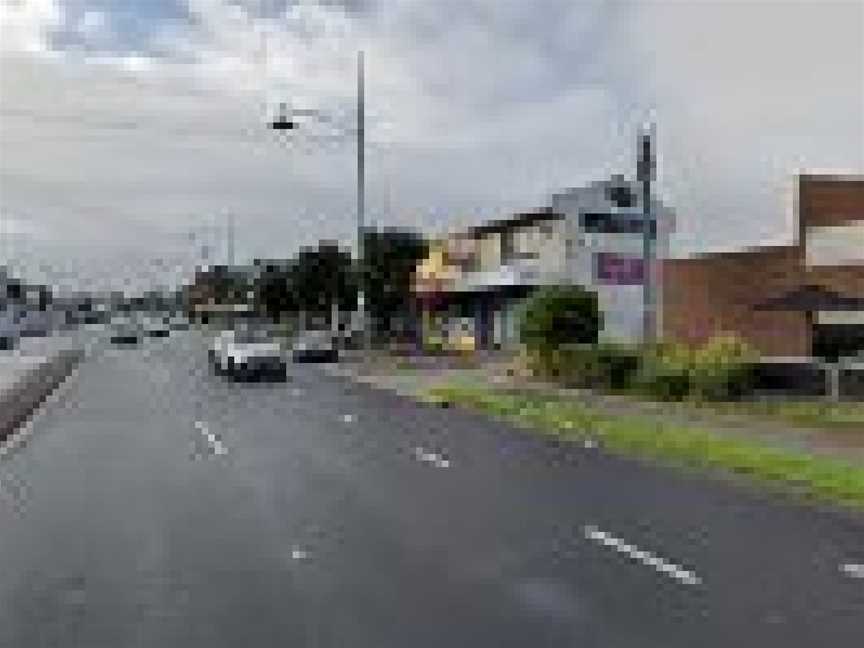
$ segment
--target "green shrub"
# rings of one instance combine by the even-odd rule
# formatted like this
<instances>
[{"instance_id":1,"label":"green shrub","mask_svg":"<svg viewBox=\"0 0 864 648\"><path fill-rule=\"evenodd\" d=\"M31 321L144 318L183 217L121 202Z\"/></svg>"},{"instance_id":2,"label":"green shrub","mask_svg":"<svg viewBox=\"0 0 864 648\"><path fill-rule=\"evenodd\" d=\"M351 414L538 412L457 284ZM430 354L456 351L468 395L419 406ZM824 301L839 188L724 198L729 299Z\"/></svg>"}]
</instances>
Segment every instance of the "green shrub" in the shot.
<instances>
[{"instance_id":1,"label":"green shrub","mask_svg":"<svg viewBox=\"0 0 864 648\"><path fill-rule=\"evenodd\" d=\"M425 352L431 354L442 354L445 350L445 343L443 338L439 336L433 336L429 335L423 341L423 347Z\"/></svg>"},{"instance_id":2,"label":"green shrub","mask_svg":"<svg viewBox=\"0 0 864 648\"><path fill-rule=\"evenodd\" d=\"M578 286L548 286L540 289L529 299L522 311L520 319L520 339L528 350L549 359L559 350L566 345L596 343L598 334L602 326L602 317L599 308L596 294Z\"/></svg>"},{"instance_id":3,"label":"green shrub","mask_svg":"<svg viewBox=\"0 0 864 648\"><path fill-rule=\"evenodd\" d=\"M694 352L687 345L672 343L659 343L649 347L644 350L641 363L638 382L640 386L654 396L664 400L682 400L691 394L691 372Z\"/></svg>"},{"instance_id":4,"label":"green shrub","mask_svg":"<svg viewBox=\"0 0 864 648\"><path fill-rule=\"evenodd\" d=\"M600 386L602 382L602 372L596 348L591 345L567 345L556 350L552 356L551 364L555 377L567 386L588 388Z\"/></svg>"},{"instance_id":5,"label":"green shrub","mask_svg":"<svg viewBox=\"0 0 864 648\"><path fill-rule=\"evenodd\" d=\"M703 345L695 349L683 344L661 343L646 349L643 354L639 382L653 396L666 400L681 400L689 397L706 400L725 400L738 397L745 393L751 385L753 364L758 358L757 352L741 338L731 334L717 334Z\"/></svg>"},{"instance_id":6,"label":"green shrub","mask_svg":"<svg viewBox=\"0 0 864 648\"><path fill-rule=\"evenodd\" d=\"M529 364L534 374L572 387L612 389L618 390L629 388L633 383L639 367L639 353L631 347L613 343L601 343L596 345L584 344L573 344L563 345L546 353L534 353L529 355L530 360Z\"/></svg>"},{"instance_id":7,"label":"green shrub","mask_svg":"<svg viewBox=\"0 0 864 648\"><path fill-rule=\"evenodd\" d=\"M693 354L691 370L691 390L693 396L707 400L725 400L740 396L748 390L752 383L752 366L758 359L758 352L746 342L733 334L720 334L713 337Z\"/></svg>"},{"instance_id":8,"label":"green shrub","mask_svg":"<svg viewBox=\"0 0 864 648\"><path fill-rule=\"evenodd\" d=\"M641 362L641 355L637 349L627 345L611 342L600 342L595 350L600 376L601 385L607 388L617 390L630 388L635 382Z\"/></svg>"}]
</instances>

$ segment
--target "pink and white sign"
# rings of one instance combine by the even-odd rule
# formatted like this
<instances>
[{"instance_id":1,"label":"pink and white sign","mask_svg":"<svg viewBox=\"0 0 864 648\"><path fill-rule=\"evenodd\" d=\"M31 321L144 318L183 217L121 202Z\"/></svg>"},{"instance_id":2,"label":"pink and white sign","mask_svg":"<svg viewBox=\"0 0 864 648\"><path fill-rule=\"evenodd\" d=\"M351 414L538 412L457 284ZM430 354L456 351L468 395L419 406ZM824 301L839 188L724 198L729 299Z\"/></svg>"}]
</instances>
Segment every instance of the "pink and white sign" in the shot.
<instances>
[{"instance_id":1,"label":"pink and white sign","mask_svg":"<svg viewBox=\"0 0 864 648\"><path fill-rule=\"evenodd\" d=\"M600 283L615 285L639 285L643 284L644 270L643 258L639 257L628 256L606 252L602 252L595 255L596 280Z\"/></svg>"}]
</instances>

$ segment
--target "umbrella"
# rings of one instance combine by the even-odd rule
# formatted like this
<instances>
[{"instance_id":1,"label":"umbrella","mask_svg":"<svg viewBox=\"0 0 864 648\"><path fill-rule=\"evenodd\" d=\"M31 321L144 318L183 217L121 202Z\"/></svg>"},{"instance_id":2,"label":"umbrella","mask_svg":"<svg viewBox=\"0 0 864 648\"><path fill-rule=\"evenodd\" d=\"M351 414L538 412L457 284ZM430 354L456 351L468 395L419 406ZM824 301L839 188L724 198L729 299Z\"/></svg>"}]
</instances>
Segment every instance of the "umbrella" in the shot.
<instances>
[{"instance_id":1,"label":"umbrella","mask_svg":"<svg viewBox=\"0 0 864 648\"><path fill-rule=\"evenodd\" d=\"M845 311L864 310L864 298L858 297L845 296L817 285L803 285L780 296L771 298L756 305L754 310L783 311L802 311L806 312L825 311Z\"/></svg>"}]
</instances>

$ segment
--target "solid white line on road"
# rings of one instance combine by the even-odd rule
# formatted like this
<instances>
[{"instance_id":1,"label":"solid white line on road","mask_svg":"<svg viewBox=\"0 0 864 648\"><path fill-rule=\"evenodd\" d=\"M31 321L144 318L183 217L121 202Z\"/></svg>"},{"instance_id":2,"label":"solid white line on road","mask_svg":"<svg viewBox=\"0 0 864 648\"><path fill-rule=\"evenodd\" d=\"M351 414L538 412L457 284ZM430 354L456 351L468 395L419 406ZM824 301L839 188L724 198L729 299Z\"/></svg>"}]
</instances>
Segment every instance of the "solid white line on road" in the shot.
<instances>
[{"instance_id":1,"label":"solid white line on road","mask_svg":"<svg viewBox=\"0 0 864 648\"><path fill-rule=\"evenodd\" d=\"M702 583L702 579L692 571L686 569L628 543L592 525L587 525L582 528L586 538L599 543L627 556L666 575L687 585L698 585Z\"/></svg>"},{"instance_id":2,"label":"solid white line on road","mask_svg":"<svg viewBox=\"0 0 864 648\"><path fill-rule=\"evenodd\" d=\"M195 426L207 440L208 443L216 455L225 455L228 453L227 448L223 445L221 441L214 433L210 432L206 422L202 421L195 421Z\"/></svg>"},{"instance_id":3,"label":"solid white line on road","mask_svg":"<svg viewBox=\"0 0 864 648\"><path fill-rule=\"evenodd\" d=\"M431 464L438 468L448 468L450 464L449 460L442 454L434 452L428 451L419 446L414 448L414 456L418 461Z\"/></svg>"},{"instance_id":4,"label":"solid white line on road","mask_svg":"<svg viewBox=\"0 0 864 648\"><path fill-rule=\"evenodd\" d=\"M852 563L845 563L840 565L840 571L851 578L855 578L864 579L864 564Z\"/></svg>"}]
</instances>

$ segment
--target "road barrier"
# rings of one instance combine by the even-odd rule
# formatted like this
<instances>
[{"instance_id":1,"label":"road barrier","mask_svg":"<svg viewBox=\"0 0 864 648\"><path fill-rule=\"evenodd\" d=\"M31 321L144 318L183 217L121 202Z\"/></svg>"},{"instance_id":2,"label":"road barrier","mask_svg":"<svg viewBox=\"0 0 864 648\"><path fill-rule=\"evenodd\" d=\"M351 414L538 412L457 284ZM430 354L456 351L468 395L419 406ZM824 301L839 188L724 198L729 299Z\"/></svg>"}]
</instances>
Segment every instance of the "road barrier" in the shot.
<instances>
[{"instance_id":1,"label":"road barrier","mask_svg":"<svg viewBox=\"0 0 864 648\"><path fill-rule=\"evenodd\" d=\"M0 387L0 442L4 441L13 432L25 422L30 416L69 375L84 355L84 351L80 349L65 349L58 351L33 368L26 371L16 380L6 387Z\"/></svg>"}]
</instances>

